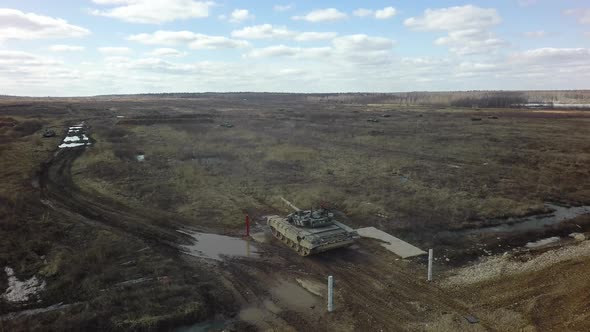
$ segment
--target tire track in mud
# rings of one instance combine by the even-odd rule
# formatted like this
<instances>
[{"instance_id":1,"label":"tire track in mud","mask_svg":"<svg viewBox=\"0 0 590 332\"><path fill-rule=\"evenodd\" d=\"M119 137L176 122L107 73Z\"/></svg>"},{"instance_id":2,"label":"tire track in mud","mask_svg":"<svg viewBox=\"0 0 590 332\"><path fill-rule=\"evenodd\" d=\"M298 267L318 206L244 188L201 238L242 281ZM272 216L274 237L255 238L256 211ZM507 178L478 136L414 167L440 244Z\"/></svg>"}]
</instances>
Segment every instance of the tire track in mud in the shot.
<instances>
[{"instance_id":1,"label":"tire track in mud","mask_svg":"<svg viewBox=\"0 0 590 332\"><path fill-rule=\"evenodd\" d=\"M42 203L56 211L64 215L89 224L95 226L105 227L135 238L141 239L149 245L168 250L176 250L178 243L188 243L189 237L175 231L175 223L170 223L168 229L157 225L157 218L171 218L165 214L155 211L146 211L132 210L126 206L110 199L96 195L90 195L81 191L72 180L72 164L85 150L84 146L78 148L62 149L57 151L51 159L43 163L39 175Z\"/></svg>"},{"instance_id":2,"label":"tire track in mud","mask_svg":"<svg viewBox=\"0 0 590 332\"><path fill-rule=\"evenodd\" d=\"M390 331L407 330L411 324L424 324L436 319L433 313L448 312L463 316L468 314L467 310L436 287L420 280L416 275L416 269L384 252L362 243L360 249L341 249L315 256L303 258L273 239L261 248L266 252L261 259L230 259L212 267L219 271L219 277L242 309L259 306L266 300L273 299L282 309L269 324L278 324L277 328L293 328L297 330L332 330L343 323L355 330L381 330ZM141 240L167 254L179 255L178 244L189 241L188 237L175 231L182 224L171 222L167 228L154 224L157 218L179 218L158 212L135 210L107 198L82 192L72 180L72 163L84 152L84 148L58 150L53 158L42 165L39 181L44 204L66 217L98 227L104 227ZM323 308L304 312L272 297L268 288L272 281L283 280L292 280L296 277L311 278L322 281L329 275L335 275L337 291L337 312L328 315ZM481 323L480 327L490 330L486 323Z\"/></svg>"},{"instance_id":3,"label":"tire track in mud","mask_svg":"<svg viewBox=\"0 0 590 332\"><path fill-rule=\"evenodd\" d=\"M335 279L335 313L327 314L325 307L325 297L320 300L321 312L319 321L317 314L289 312L288 304L277 300L277 304L287 312L279 316L292 327L327 331L347 328L351 330L392 331L424 330L426 326L435 322L445 315L451 315L462 330L469 331L494 330L488 323L483 321L476 325L469 325L463 317L472 313L461 303L435 285L423 280L421 268L414 263L395 259L393 255L379 249L377 245L363 241L357 249L340 249L309 257L301 257L274 239L264 247L265 251L273 253L273 257L267 257L266 261L245 259L236 260L228 265L232 279L237 278L234 283L243 289L249 300L247 305L253 305L271 297L267 288L278 280L292 280L296 278L311 279L324 283L328 275L333 275ZM449 326L450 331L457 326Z\"/></svg>"},{"instance_id":4,"label":"tire track in mud","mask_svg":"<svg viewBox=\"0 0 590 332\"><path fill-rule=\"evenodd\" d=\"M143 211L126 206L101 195L84 192L75 184L72 178L72 166L75 160L84 153L85 147L58 150L51 159L42 164L39 174L39 185L41 192L41 200L43 204L66 219L86 224L92 227L105 228L123 235L137 239L147 244L158 253L171 257L178 257L182 255L179 245L192 243L193 239L189 236L175 231L183 226L183 218L161 212L148 210ZM233 294L234 303L228 303L218 312L223 315L232 312L237 302L242 307L256 306L268 298L269 292L264 286L267 280L263 281L248 279L260 274L260 270L238 262L227 261L220 264L207 262L195 257L188 257L179 261L191 265L198 265L201 269L205 265L218 273L217 275L226 289ZM293 321L289 323L303 330L309 330L314 326L294 313L288 318L297 318L298 322ZM151 224L157 222L156 218L166 218L177 222L170 222L167 227ZM281 317L277 322L281 328L290 327L285 323L280 321ZM267 266L264 270L273 269Z\"/></svg>"}]
</instances>

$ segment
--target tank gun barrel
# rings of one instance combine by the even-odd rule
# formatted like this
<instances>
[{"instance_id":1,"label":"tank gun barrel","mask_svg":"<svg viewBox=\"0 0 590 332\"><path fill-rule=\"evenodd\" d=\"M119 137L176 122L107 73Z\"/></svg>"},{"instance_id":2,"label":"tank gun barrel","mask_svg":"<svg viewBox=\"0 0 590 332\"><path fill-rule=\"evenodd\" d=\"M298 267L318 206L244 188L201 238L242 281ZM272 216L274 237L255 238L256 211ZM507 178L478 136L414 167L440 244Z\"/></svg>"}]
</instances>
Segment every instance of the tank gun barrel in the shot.
<instances>
[{"instance_id":1,"label":"tank gun barrel","mask_svg":"<svg viewBox=\"0 0 590 332\"><path fill-rule=\"evenodd\" d=\"M296 211L301 211L300 209L284 198L285 197L280 196L280 199L284 202L290 207Z\"/></svg>"}]
</instances>

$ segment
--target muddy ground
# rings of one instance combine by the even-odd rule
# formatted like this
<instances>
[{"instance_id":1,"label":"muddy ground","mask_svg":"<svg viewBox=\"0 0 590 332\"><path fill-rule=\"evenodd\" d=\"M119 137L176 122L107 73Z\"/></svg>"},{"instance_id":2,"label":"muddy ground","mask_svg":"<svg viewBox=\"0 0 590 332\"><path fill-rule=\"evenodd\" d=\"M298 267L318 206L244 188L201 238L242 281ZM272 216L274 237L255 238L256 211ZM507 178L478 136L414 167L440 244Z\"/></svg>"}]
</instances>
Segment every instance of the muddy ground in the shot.
<instances>
[{"instance_id":1,"label":"muddy ground","mask_svg":"<svg viewBox=\"0 0 590 332\"><path fill-rule=\"evenodd\" d=\"M166 330L182 326L191 329L364 331L551 330L584 330L585 302L562 285L547 279L560 276L559 269L567 269L567 280L576 290L588 288L581 276L588 272L587 256L507 276L447 286L444 281L484 256L512 252L505 258L526 261L539 255L521 248L526 242L553 235L564 236L558 246L577 246L567 234L585 231L590 218L582 216L546 227L514 233L462 235L462 230L518 221L506 218L547 213L544 202L572 205L589 204L589 187L578 180L587 172L589 146L582 129L590 125L590 116L583 112L534 112L523 110L471 110L356 104L319 104L290 96L288 100L265 95L238 99L221 95L195 99L108 99L4 102L0 110L3 119L1 151L3 156L2 229L3 243L0 267L12 266L22 280L35 274L47 281L47 289L26 303L9 303L0 299L0 331L82 329ZM306 204L329 203L344 213L350 226L377 226L423 248L434 247L438 253L436 282L427 283L424 258L402 260L367 238L352 246L303 259L269 236L263 243L250 240L256 257L233 256L220 261L183 254L182 248L193 240L177 230L182 228L241 237L243 213L254 216L255 232L265 232L264 215L288 213L273 196L288 194ZM61 137L38 140L44 126L53 125L61 129L83 120L94 146L57 150ZM183 185L172 180L187 173L185 181L216 199L194 207L190 201L201 193L183 194ZM325 312L325 283L328 274L336 279L336 312ZM359 198L367 194L376 208L336 200L344 195ZM192 139L184 145L198 145L185 161L180 148L166 143ZM253 180L235 191L233 178L249 174ZM25 312L63 302L68 306L33 314ZM563 309L556 318L550 303L558 299ZM388 176L380 174L379 162L389 163ZM430 204L409 199L411 194L430 200ZM327 166L315 160L314 148L327 162ZM158 187L147 190L139 185L151 181ZM414 202L420 210L413 214L406 208ZM137 154L146 155L146 163L133 160ZM185 162L193 163L196 157L199 167L187 169ZM15 126L28 123L31 129L15 130ZM466 316L476 316L478 323L468 323ZM332 185L333 191L311 190ZM391 201L379 198L384 192L392 196ZM404 161L397 165L382 156ZM408 188L402 177L409 177L412 187ZM224 203L230 212L216 211ZM0 275L0 290L8 283ZM378 183L395 179L388 187ZM475 140L472 146L459 140ZM227 121L233 128L218 126ZM549 163L556 155L564 158ZM342 158L355 160L345 165Z\"/></svg>"}]
</instances>

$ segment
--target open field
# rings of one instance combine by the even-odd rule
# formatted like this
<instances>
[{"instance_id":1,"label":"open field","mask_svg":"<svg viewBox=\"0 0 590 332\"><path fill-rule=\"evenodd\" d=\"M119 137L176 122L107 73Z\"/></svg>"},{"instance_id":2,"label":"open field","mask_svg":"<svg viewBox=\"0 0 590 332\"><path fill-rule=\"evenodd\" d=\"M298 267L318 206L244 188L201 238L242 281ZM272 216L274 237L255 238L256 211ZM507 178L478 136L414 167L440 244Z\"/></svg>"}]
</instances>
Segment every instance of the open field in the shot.
<instances>
[{"instance_id":1,"label":"open field","mask_svg":"<svg viewBox=\"0 0 590 332\"><path fill-rule=\"evenodd\" d=\"M401 260L367 239L357 246L303 259L273 240L258 244L259 258L233 258L217 263L181 254L176 246L190 243L189 237L175 231L181 228L241 237L245 213L253 217L257 229L264 229L264 215L289 213L280 195L302 207L328 205L342 212L344 222L352 227L376 226L421 248L434 248L439 256L435 268L446 276L454 276L482 256L501 254L541 238L590 230L590 218L586 215L547 227L536 227L516 232L478 232L486 227L514 223L514 219L548 213L547 203L569 206L590 205L590 139L590 112L569 110L480 109L410 105L373 100L362 101L298 95L245 94L207 94L188 97L125 96L70 99L7 99L0 101L0 177L0 237L0 268L11 266L21 280L36 275L48 284L39 299L18 305L0 299L0 315L64 302L70 307L41 314L0 319L0 331L24 330L48 324L56 329L86 328L154 330L208 321L238 330L449 330L587 330L582 276L590 271L585 254L571 262L564 261L522 274L448 287L443 283L426 283L423 259ZM314 296L300 303L296 278L321 284L329 273L337 279L339 309L332 316L324 312L324 299ZM92 147L57 150L66 127L84 120L93 143ZM560 268L569 271L563 282L575 284L576 295L550 279L560 275ZM59 137L40 138L44 127L54 126ZM552 301L558 300L565 310L552 316ZM479 324L468 324L462 316L470 314L480 318ZM518 248L513 259L530 260L537 256L523 256ZM0 273L0 291L9 284L5 275Z\"/></svg>"}]
</instances>

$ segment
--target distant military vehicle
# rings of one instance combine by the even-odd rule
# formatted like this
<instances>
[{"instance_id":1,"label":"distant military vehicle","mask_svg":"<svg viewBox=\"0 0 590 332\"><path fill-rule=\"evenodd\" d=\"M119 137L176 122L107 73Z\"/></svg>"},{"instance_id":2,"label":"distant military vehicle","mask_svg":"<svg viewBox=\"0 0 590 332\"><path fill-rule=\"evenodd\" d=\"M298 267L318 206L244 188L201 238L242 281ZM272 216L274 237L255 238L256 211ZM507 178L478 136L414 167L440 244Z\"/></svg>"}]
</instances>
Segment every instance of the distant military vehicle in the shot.
<instances>
[{"instance_id":1,"label":"distant military vehicle","mask_svg":"<svg viewBox=\"0 0 590 332\"><path fill-rule=\"evenodd\" d=\"M230 128L232 128L234 125L227 122L223 122L225 123L220 124L221 127Z\"/></svg>"},{"instance_id":2,"label":"distant military vehicle","mask_svg":"<svg viewBox=\"0 0 590 332\"><path fill-rule=\"evenodd\" d=\"M365 121L370 122L375 122L375 123L379 122L379 119L375 118L370 118Z\"/></svg>"},{"instance_id":3,"label":"distant military vehicle","mask_svg":"<svg viewBox=\"0 0 590 332\"><path fill-rule=\"evenodd\" d=\"M297 211L289 215L285 218L278 216L272 216L268 217L268 224L273 235L302 256L306 256L337 248L351 245L359 236L355 230L335 220L333 212L328 209L322 208L315 210Z\"/></svg>"},{"instance_id":4,"label":"distant military vehicle","mask_svg":"<svg viewBox=\"0 0 590 332\"><path fill-rule=\"evenodd\" d=\"M56 135L55 131L51 129L45 129L42 135L43 137L47 138L51 137L55 137Z\"/></svg>"}]
</instances>

